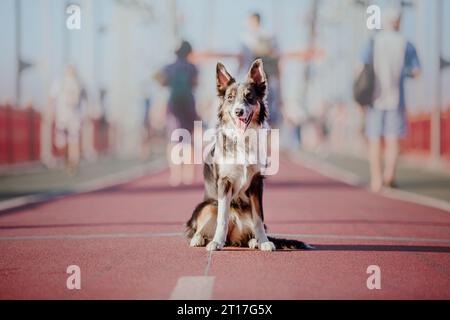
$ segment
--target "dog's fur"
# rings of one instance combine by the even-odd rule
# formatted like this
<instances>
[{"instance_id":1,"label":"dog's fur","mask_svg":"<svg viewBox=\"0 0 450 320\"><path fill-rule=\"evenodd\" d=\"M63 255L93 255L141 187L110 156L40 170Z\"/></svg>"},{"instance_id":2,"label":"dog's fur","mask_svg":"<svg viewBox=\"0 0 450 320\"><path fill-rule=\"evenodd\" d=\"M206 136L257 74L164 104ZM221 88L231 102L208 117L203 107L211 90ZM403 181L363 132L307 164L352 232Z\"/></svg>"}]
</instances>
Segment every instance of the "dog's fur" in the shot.
<instances>
[{"instance_id":1,"label":"dog's fur","mask_svg":"<svg viewBox=\"0 0 450 320\"><path fill-rule=\"evenodd\" d=\"M248 128L254 129L269 128L267 121L268 115L266 104L267 88L267 81L262 62L259 58L252 65L244 82L238 84L221 63L217 64L216 72L217 84L217 91L220 103L218 110L218 123L216 133L216 142L209 155L211 160L204 165L205 200L197 205L190 219L187 223L187 235L190 239L190 245L194 247L206 245L208 251L221 250L225 245L242 246L247 246L251 248L258 248L263 251L272 251L278 248L304 249L309 247L301 241L269 238L266 234L266 228L264 221L262 196L263 192L263 178L259 164L243 162L243 164L229 163L223 160L238 153L248 153L258 154L258 146L254 142L246 143L246 139L236 139L246 135Z\"/></svg>"}]
</instances>

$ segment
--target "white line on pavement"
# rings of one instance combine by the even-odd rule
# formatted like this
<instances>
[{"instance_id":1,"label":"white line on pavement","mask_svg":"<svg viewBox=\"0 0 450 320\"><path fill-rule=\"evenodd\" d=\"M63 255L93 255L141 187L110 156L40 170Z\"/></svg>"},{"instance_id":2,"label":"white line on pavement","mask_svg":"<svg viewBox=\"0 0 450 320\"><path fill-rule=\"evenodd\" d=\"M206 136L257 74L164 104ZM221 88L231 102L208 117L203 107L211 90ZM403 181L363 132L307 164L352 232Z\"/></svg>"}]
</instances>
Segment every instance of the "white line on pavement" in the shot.
<instances>
[{"instance_id":1,"label":"white line on pavement","mask_svg":"<svg viewBox=\"0 0 450 320\"><path fill-rule=\"evenodd\" d=\"M212 261L212 250L207 253L207 260L203 276L184 276L179 278L176 285L171 294L170 299L175 300L202 300L211 299L215 277L208 275Z\"/></svg>"},{"instance_id":2,"label":"white line on pavement","mask_svg":"<svg viewBox=\"0 0 450 320\"><path fill-rule=\"evenodd\" d=\"M212 259L212 251L210 251L208 252L207 263L205 269L204 276L208 276L209 270L211 265Z\"/></svg>"},{"instance_id":3,"label":"white line on pavement","mask_svg":"<svg viewBox=\"0 0 450 320\"><path fill-rule=\"evenodd\" d=\"M28 240L87 240L91 239L122 238L137 238L160 237L174 237L183 236L183 233L177 232L171 233L118 233L102 234L98 234L74 235L52 235L30 236L6 236L0 237L0 241Z\"/></svg>"},{"instance_id":4,"label":"white line on pavement","mask_svg":"<svg viewBox=\"0 0 450 320\"><path fill-rule=\"evenodd\" d=\"M163 237L181 237L185 235L180 232L173 232L171 233L121 233L74 235L48 235L26 236L6 236L0 237L0 241L37 240L80 240L99 239L122 238L140 238ZM365 240L388 241L426 242L446 243L450 243L450 239L425 238L407 237L383 236L346 235L326 234L306 234L308 233L296 234L272 233L269 235L277 237L308 238L331 239L354 240ZM212 254L208 253L204 275L207 276L212 262Z\"/></svg>"},{"instance_id":5,"label":"white line on pavement","mask_svg":"<svg viewBox=\"0 0 450 320\"><path fill-rule=\"evenodd\" d=\"M208 300L212 298L212 294L214 283L215 277L209 276L185 276L179 278L176 285L171 294L170 299L173 300Z\"/></svg>"}]
</instances>

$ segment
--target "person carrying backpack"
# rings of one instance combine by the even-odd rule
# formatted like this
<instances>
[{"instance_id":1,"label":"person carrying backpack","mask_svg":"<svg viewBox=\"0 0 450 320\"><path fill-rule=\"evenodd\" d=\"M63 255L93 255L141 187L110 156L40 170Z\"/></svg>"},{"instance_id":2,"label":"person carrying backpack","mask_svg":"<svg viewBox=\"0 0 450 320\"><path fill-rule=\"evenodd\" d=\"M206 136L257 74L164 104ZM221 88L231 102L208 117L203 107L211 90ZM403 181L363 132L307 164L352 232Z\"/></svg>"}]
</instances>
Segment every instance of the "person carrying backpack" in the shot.
<instances>
[{"instance_id":1,"label":"person carrying backpack","mask_svg":"<svg viewBox=\"0 0 450 320\"><path fill-rule=\"evenodd\" d=\"M383 29L370 40L363 53L363 62L365 67L357 82L365 77L365 91L355 92L355 98L358 102L358 93L364 92L366 96L366 120L365 133L369 141L369 155L371 182L371 191L378 192L384 187L394 187L395 172L399 151L399 141L406 133L406 107L404 82L407 77L418 77L420 73L420 62L415 47L400 34L401 14L399 10L392 8L384 11L383 22ZM382 169L382 158L381 141L383 137L385 142L385 152L384 156L385 164L383 173ZM374 79L370 79L372 67ZM371 96L367 98L367 91ZM358 82L354 86L358 88Z\"/></svg>"}]
</instances>

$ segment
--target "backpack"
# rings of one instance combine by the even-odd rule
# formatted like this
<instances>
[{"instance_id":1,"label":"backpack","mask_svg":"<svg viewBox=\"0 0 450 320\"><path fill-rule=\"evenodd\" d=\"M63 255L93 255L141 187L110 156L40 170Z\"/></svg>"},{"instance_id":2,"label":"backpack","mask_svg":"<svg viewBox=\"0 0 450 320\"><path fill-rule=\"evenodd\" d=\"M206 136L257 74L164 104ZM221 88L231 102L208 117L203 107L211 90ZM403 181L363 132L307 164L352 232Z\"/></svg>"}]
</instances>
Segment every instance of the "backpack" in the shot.
<instances>
[{"instance_id":1,"label":"backpack","mask_svg":"<svg viewBox=\"0 0 450 320\"><path fill-rule=\"evenodd\" d=\"M353 85L353 95L354 99L359 105L363 106L367 106L371 107L373 103L373 98L375 86L375 75L373 62L374 60L374 39L372 38L370 42L370 54L369 63L365 64L363 69L359 75L356 78Z\"/></svg>"}]
</instances>

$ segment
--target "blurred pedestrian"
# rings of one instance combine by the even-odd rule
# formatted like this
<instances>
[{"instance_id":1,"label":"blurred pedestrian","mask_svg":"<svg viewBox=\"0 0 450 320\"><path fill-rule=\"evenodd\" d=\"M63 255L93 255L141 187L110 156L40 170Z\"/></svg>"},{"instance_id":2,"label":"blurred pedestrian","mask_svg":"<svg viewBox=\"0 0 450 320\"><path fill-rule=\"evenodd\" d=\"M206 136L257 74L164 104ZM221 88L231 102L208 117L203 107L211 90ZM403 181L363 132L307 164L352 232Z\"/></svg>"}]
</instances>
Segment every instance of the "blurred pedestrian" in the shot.
<instances>
[{"instance_id":1,"label":"blurred pedestrian","mask_svg":"<svg viewBox=\"0 0 450 320\"><path fill-rule=\"evenodd\" d=\"M369 142L369 155L372 191L379 192L383 186L394 187L395 172L399 151L399 139L406 134L406 109L404 81L406 77L417 77L420 73L420 63L415 47L400 34L401 16L401 10L394 8L390 8L383 12L383 29L374 36L367 45L363 54L363 63L368 64L372 63L375 76L375 84L372 104L366 109L366 132ZM385 147L384 161L385 160L384 173L382 169L382 158L381 141L384 137Z\"/></svg>"},{"instance_id":2,"label":"blurred pedestrian","mask_svg":"<svg viewBox=\"0 0 450 320\"><path fill-rule=\"evenodd\" d=\"M261 18L260 13L253 13L248 18L247 25L247 29L244 33L241 40L241 51L239 65L239 72L245 72L249 69L252 62L258 58L262 59L268 80L269 87L267 101L270 115L269 122L272 127L278 127L282 119L281 108L280 68L279 67L279 52L276 38L262 27Z\"/></svg>"},{"instance_id":3,"label":"blurred pedestrian","mask_svg":"<svg viewBox=\"0 0 450 320\"><path fill-rule=\"evenodd\" d=\"M109 134L108 111L109 107L108 96L108 91L104 88L99 88L99 95L98 100L100 112L98 119L100 139L101 143L101 152L107 152L109 147Z\"/></svg>"},{"instance_id":4,"label":"blurred pedestrian","mask_svg":"<svg viewBox=\"0 0 450 320\"><path fill-rule=\"evenodd\" d=\"M58 149L63 151L65 156L66 166L70 174L75 173L79 165L81 153L80 144L80 140L82 120L82 101L86 95L77 74L76 68L72 65L68 65L65 70L63 78L55 82L52 87L51 94L53 102L56 131L55 144Z\"/></svg>"},{"instance_id":5,"label":"blurred pedestrian","mask_svg":"<svg viewBox=\"0 0 450 320\"><path fill-rule=\"evenodd\" d=\"M142 102L143 108L142 136L141 145L141 160L146 161L150 156L151 144L152 130L150 114L151 114L151 108L152 104L151 100L150 95L145 95Z\"/></svg>"},{"instance_id":6,"label":"blurred pedestrian","mask_svg":"<svg viewBox=\"0 0 450 320\"><path fill-rule=\"evenodd\" d=\"M185 129L190 132L192 138L194 127L194 121L198 119L195 105L194 90L197 85L198 79L198 71L196 66L188 61L188 57L192 51L192 47L190 43L186 41L182 41L180 46L176 51L176 61L164 67L162 71L155 76L159 83L169 88L170 92L167 111L167 120L166 127L168 131L169 139L173 131L180 128ZM176 166L170 159L171 150L173 145L169 143L168 156L170 167L170 176L169 183L172 185L178 185L182 182L185 184L192 184L194 179L194 169L193 161L189 164L184 163ZM193 149L191 144L189 145L191 157L193 154Z\"/></svg>"},{"instance_id":7,"label":"blurred pedestrian","mask_svg":"<svg viewBox=\"0 0 450 320\"><path fill-rule=\"evenodd\" d=\"M40 139L41 143L40 150L40 158L42 163L49 169L56 167L56 160L53 154L53 131L54 111L53 100L50 93L48 97L48 103L44 107L41 113Z\"/></svg>"}]
</instances>

